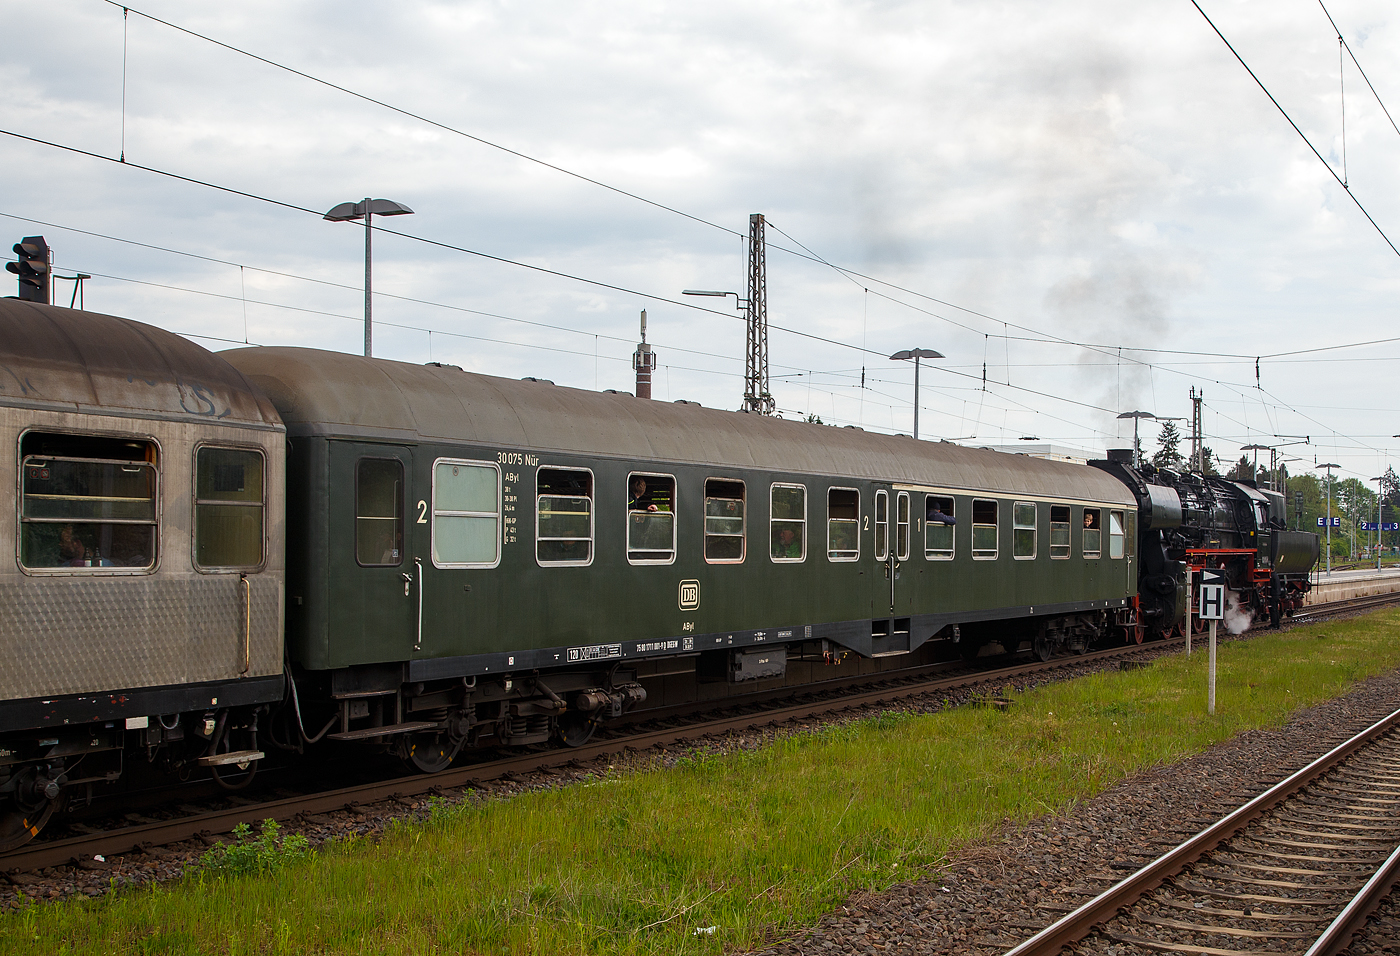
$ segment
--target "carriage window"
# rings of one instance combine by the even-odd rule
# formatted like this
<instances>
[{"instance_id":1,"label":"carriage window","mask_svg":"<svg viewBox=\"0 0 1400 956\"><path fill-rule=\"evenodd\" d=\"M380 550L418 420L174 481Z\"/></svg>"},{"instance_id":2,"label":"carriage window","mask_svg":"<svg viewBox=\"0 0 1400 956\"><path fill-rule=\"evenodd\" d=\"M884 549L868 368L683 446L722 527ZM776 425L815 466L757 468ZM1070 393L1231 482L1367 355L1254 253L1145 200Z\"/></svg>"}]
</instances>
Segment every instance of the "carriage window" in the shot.
<instances>
[{"instance_id":1,"label":"carriage window","mask_svg":"<svg viewBox=\"0 0 1400 956\"><path fill-rule=\"evenodd\" d=\"M859 491L852 489L831 488L828 492L828 558L834 561L853 561L859 559Z\"/></svg>"},{"instance_id":2,"label":"carriage window","mask_svg":"<svg viewBox=\"0 0 1400 956\"><path fill-rule=\"evenodd\" d=\"M888 495L886 491L880 490L875 493L875 545L874 552L875 560L882 561L888 557L888 536L889 526L888 503Z\"/></svg>"},{"instance_id":3,"label":"carriage window","mask_svg":"<svg viewBox=\"0 0 1400 956\"><path fill-rule=\"evenodd\" d=\"M24 567L32 569L59 568L154 568L156 556L158 475L156 446L153 442L30 432L21 440L20 558Z\"/></svg>"},{"instance_id":4,"label":"carriage window","mask_svg":"<svg viewBox=\"0 0 1400 956\"><path fill-rule=\"evenodd\" d=\"M1013 558L1020 560L1033 559L1037 552L1037 507L1034 503L1022 502L1015 502L1013 506Z\"/></svg>"},{"instance_id":5,"label":"carriage window","mask_svg":"<svg viewBox=\"0 0 1400 956\"><path fill-rule=\"evenodd\" d=\"M206 446L199 449L196 458L195 499L195 565L202 568L239 568L256 567L262 563L264 538L263 456L257 451Z\"/></svg>"},{"instance_id":6,"label":"carriage window","mask_svg":"<svg viewBox=\"0 0 1400 956\"><path fill-rule=\"evenodd\" d=\"M908 492L900 491L897 495L896 532L896 555L898 560L903 561L908 559L910 551L910 496Z\"/></svg>"},{"instance_id":7,"label":"carriage window","mask_svg":"<svg viewBox=\"0 0 1400 956\"><path fill-rule=\"evenodd\" d=\"M743 482L710 479L705 482L705 557L708 562L735 563L743 562L745 555L745 486Z\"/></svg>"},{"instance_id":8,"label":"carriage window","mask_svg":"<svg viewBox=\"0 0 1400 956\"><path fill-rule=\"evenodd\" d=\"M955 502L953 498L927 495L925 505L926 514L924 530L925 534L925 558L939 560L951 560L954 556Z\"/></svg>"},{"instance_id":9,"label":"carriage window","mask_svg":"<svg viewBox=\"0 0 1400 956\"><path fill-rule=\"evenodd\" d=\"M628 560L633 563L672 563L675 558L675 479L670 476L632 473L628 478L627 538Z\"/></svg>"},{"instance_id":10,"label":"carriage window","mask_svg":"<svg viewBox=\"0 0 1400 956\"><path fill-rule=\"evenodd\" d=\"M972 519L972 557L976 560L988 560L997 558L998 548L998 505L996 501L974 499Z\"/></svg>"},{"instance_id":11,"label":"carriage window","mask_svg":"<svg viewBox=\"0 0 1400 956\"><path fill-rule=\"evenodd\" d=\"M499 562L501 542L500 523L500 472L495 464L452 459L439 459L434 463L433 496L432 553L436 567L495 567Z\"/></svg>"},{"instance_id":12,"label":"carriage window","mask_svg":"<svg viewBox=\"0 0 1400 956\"><path fill-rule=\"evenodd\" d=\"M1090 509L1086 508L1082 519L1083 527L1082 548L1083 556L1087 558L1099 558L1101 553L1101 511L1097 509Z\"/></svg>"},{"instance_id":13,"label":"carriage window","mask_svg":"<svg viewBox=\"0 0 1400 956\"><path fill-rule=\"evenodd\" d=\"M364 458L358 462L356 492L356 558L361 566L396 566L402 563L404 520L403 496L404 480L403 464L397 459Z\"/></svg>"},{"instance_id":14,"label":"carriage window","mask_svg":"<svg viewBox=\"0 0 1400 956\"><path fill-rule=\"evenodd\" d=\"M805 558L806 530L805 485L773 485L770 491L770 556L774 562L802 562Z\"/></svg>"},{"instance_id":15,"label":"carriage window","mask_svg":"<svg viewBox=\"0 0 1400 956\"><path fill-rule=\"evenodd\" d=\"M593 476L589 471L540 468L537 474L536 536L538 562L542 564L587 565L592 559L593 527Z\"/></svg>"},{"instance_id":16,"label":"carriage window","mask_svg":"<svg viewBox=\"0 0 1400 956\"><path fill-rule=\"evenodd\" d=\"M1052 506L1050 518L1051 522L1050 557L1054 559L1061 559L1068 558L1070 554L1070 525L1071 511L1069 506Z\"/></svg>"},{"instance_id":17,"label":"carriage window","mask_svg":"<svg viewBox=\"0 0 1400 956\"><path fill-rule=\"evenodd\" d=\"M1120 511L1110 511L1109 543L1109 556L1113 559L1120 559L1124 557L1124 513Z\"/></svg>"}]
</instances>

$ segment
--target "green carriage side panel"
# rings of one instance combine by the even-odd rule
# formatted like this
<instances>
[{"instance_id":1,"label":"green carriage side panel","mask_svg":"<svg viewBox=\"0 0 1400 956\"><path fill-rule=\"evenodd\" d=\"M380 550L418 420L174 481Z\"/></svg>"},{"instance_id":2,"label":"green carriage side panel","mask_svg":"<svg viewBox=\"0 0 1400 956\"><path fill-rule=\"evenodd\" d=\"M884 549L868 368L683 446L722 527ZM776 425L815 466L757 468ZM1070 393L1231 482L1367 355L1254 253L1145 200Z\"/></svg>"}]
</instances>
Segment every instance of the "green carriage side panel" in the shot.
<instances>
[{"instance_id":1,"label":"green carriage side panel","mask_svg":"<svg viewBox=\"0 0 1400 956\"><path fill-rule=\"evenodd\" d=\"M1082 558L1077 537L1070 560L1048 560L1050 504L1068 504L1077 522L1085 506L1134 512L1132 494L1112 476L1094 469L952 445L607 394L314 350L271 348L222 353L270 396L288 426L299 509L292 546L308 570L294 595L289 638L295 660L311 669L503 655L495 667L519 666L515 652L536 652L526 667L567 663L561 649L643 641L664 649L692 634L720 644L737 628L747 632L742 641L802 638L786 628L816 625L870 639L872 621L935 615L1008 616L1041 605L1123 600L1135 590L1126 559ZM470 508L439 515L434 496L435 462L482 463L479 478L499 481L492 520L499 550L488 560L445 566L434 559L434 538L453 522L488 520ZM536 555L536 482L541 469L569 469L591 473L592 554L586 564L542 566ZM357 557L357 461L397 456L404 464L402 561L369 567ZM627 560L629 474L657 475L675 515L675 553L658 564ZM705 488L708 479L744 483L744 562L716 564L705 559ZM782 564L769 559L769 488L774 481L806 486L806 561ZM912 523L909 559L889 563L875 560L875 495L910 493ZM927 561L922 550L923 489L942 491L956 500L955 560ZM850 488L859 492L859 559L827 560L828 489ZM997 501L997 559L971 560L973 499ZM1017 499L1037 502L1036 560L1014 561L1012 515Z\"/></svg>"}]
</instances>

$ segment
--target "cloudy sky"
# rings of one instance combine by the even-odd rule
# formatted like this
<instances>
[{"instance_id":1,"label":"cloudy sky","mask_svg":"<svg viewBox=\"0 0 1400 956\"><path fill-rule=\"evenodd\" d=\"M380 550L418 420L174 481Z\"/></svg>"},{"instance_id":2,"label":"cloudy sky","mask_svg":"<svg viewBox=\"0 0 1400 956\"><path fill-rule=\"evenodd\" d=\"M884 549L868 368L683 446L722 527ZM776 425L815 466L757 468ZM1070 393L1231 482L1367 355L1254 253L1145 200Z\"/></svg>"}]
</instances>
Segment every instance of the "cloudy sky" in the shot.
<instances>
[{"instance_id":1,"label":"cloudy sky","mask_svg":"<svg viewBox=\"0 0 1400 956\"><path fill-rule=\"evenodd\" d=\"M1130 442L1119 411L1190 416L1189 388L1204 391L1207 443L1229 461L1247 444L1290 444L1280 454L1344 465L1342 475L1371 478L1400 456L1399 342L1359 345L1399 335L1400 259L1188 0L1011 2L810 0L802 3L346 2L192 4L147 0L128 15L106 0L0 1L11 35L0 63L2 129L108 159L0 135L0 220L13 236L46 235L60 273L87 272L86 307L164 326L217 349L243 342L362 349L363 227L323 221L315 212L372 194L413 207L375 236L376 355L588 388L629 390L640 309L660 358L655 396L734 409L743 395L744 322L731 305L679 295L686 288L744 291L748 214L766 214L772 388L783 413L906 433L912 429L913 369L887 355L914 346L944 352L922 375L920 434L978 444L1014 443L1023 436L1094 450ZM1400 38L1390 2L1332 0L1327 7L1380 97L1371 93L1317 0L1200 0L1202 7L1392 241L1400 247L1400 135L1380 104L1400 121ZM227 48L231 46L360 94L359 98ZM134 168L137 164L261 197L255 199Z\"/></svg>"}]
</instances>

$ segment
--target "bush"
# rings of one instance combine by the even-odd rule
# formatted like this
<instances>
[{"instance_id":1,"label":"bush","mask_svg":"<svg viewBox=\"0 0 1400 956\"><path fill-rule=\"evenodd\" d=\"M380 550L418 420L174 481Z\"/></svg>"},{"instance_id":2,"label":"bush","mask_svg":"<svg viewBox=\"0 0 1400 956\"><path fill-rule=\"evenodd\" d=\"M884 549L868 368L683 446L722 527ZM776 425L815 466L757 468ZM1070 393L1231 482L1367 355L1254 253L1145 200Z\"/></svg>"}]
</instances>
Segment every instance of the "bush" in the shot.
<instances>
[{"instance_id":1,"label":"bush","mask_svg":"<svg viewBox=\"0 0 1400 956\"><path fill-rule=\"evenodd\" d=\"M236 875L271 872L282 868L300 859L310 852L309 840L302 833L279 837L281 827L274 819L263 820L260 837L252 838L250 825L239 823L232 831L234 842L212 846L201 858L201 862L208 870Z\"/></svg>"}]
</instances>

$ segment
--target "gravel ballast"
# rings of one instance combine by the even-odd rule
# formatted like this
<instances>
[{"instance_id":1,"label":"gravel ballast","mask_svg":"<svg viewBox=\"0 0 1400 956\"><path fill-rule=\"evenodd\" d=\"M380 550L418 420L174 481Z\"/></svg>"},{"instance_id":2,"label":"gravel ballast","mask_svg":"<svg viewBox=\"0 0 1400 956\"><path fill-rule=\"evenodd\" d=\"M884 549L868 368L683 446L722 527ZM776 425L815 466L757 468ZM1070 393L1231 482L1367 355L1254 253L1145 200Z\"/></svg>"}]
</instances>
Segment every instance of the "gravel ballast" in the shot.
<instances>
[{"instance_id":1,"label":"gravel ballast","mask_svg":"<svg viewBox=\"0 0 1400 956\"><path fill-rule=\"evenodd\" d=\"M1139 774L1057 816L1042 818L1018 828L1008 828L992 841L961 851L939 875L853 899L814 927L760 951L767 956L813 956L817 954L953 954L1002 953L1340 743L1400 707L1400 671L1362 681L1350 694L1297 713L1283 729L1248 731L1197 756ZM1382 949L1373 941L1359 952L1400 952L1400 946ZM1135 949L1120 947L1124 956Z\"/></svg>"}]
</instances>

